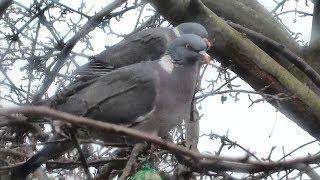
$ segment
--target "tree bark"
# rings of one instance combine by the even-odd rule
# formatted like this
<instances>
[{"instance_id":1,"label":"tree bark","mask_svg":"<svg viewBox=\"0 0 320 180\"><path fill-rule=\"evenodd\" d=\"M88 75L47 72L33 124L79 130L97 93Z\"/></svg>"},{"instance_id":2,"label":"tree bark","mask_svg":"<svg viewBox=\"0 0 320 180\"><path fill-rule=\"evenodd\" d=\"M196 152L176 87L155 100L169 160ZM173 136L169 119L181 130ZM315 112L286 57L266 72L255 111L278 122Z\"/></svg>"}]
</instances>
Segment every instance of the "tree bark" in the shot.
<instances>
[{"instance_id":1,"label":"tree bark","mask_svg":"<svg viewBox=\"0 0 320 180\"><path fill-rule=\"evenodd\" d=\"M260 4L255 0L202 0L203 3L212 11L217 15L224 18L226 20L230 20L262 34L282 44L284 44L292 51L301 56L302 52L300 47L298 44L281 24Z\"/></svg>"},{"instance_id":2,"label":"tree bark","mask_svg":"<svg viewBox=\"0 0 320 180\"><path fill-rule=\"evenodd\" d=\"M254 0L201 0L208 8L219 16L224 18L225 20L229 20L250 29L260 33L272 39L285 46L293 52L298 56L304 58L302 49L299 45L278 20L273 16L258 2ZM315 84L300 70L290 62L278 52L268 46L266 46L261 42L255 41L253 42L257 45L282 66L284 67L293 75L300 81L304 83L309 85L309 87L317 93L320 94L319 89L317 89Z\"/></svg>"},{"instance_id":3,"label":"tree bark","mask_svg":"<svg viewBox=\"0 0 320 180\"><path fill-rule=\"evenodd\" d=\"M13 2L13 0L0 0L0 19L1 19L3 14L4 14L6 10Z\"/></svg>"},{"instance_id":4,"label":"tree bark","mask_svg":"<svg viewBox=\"0 0 320 180\"><path fill-rule=\"evenodd\" d=\"M313 17L311 33L310 42L310 46L306 49L305 54L306 60L318 71L316 72L320 72L320 0L315 0L314 3Z\"/></svg>"},{"instance_id":5,"label":"tree bark","mask_svg":"<svg viewBox=\"0 0 320 180\"><path fill-rule=\"evenodd\" d=\"M209 53L224 65L231 68L235 73L249 84L256 90L260 90L265 87L270 86L263 92L271 94L275 94L284 93L294 98L284 101L267 100L275 107L309 133L316 138L320 139L320 99L313 91L298 80L284 68L268 55L243 35L239 33L229 26L219 17L209 9L197 0L176 0L160 1L152 0L151 2L161 15L162 15L171 23L175 25L182 22L191 21L197 22L203 24L209 32L209 39L213 43L213 47ZM251 21L252 17L241 17Z\"/></svg>"},{"instance_id":6,"label":"tree bark","mask_svg":"<svg viewBox=\"0 0 320 180\"><path fill-rule=\"evenodd\" d=\"M316 0L314 3L313 17L312 26L310 42L310 46L313 47L319 47L320 42L320 1L318 0Z\"/></svg>"}]
</instances>

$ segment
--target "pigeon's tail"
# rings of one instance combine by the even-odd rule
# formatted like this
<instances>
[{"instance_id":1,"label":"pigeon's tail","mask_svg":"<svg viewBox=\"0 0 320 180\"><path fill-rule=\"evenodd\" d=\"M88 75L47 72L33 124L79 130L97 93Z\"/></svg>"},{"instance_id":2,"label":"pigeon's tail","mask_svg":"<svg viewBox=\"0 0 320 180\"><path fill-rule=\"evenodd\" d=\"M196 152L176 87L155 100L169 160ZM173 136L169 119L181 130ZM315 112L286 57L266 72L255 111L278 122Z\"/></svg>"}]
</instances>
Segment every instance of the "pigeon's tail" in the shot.
<instances>
[{"instance_id":1,"label":"pigeon's tail","mask_svg":"<svg viewBox=\"0 0 320 180\"><path fill-rule=\"evenodd\" d=\"M11 179L14 180L26 179L27 176L49 160L52 159L56 159L62 155L73 147L73 145L72 141L68 140L61 142L55 142L51 144L46 145L38 152L29 159L24 163L13 169L12 168L11 175ZM61 139L61 134L60 137L52 137L50 141Z\"/></svg>"}]
</instances>

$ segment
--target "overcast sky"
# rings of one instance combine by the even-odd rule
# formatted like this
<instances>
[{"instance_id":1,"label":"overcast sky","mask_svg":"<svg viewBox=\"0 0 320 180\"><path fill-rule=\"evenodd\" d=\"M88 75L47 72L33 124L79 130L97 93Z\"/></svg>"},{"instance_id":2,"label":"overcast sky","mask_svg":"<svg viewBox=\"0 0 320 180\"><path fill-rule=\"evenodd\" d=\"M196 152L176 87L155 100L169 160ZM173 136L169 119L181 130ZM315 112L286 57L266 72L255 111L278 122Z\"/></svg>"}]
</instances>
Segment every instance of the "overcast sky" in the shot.
<instances>
[{"instance_id":1,"label":"overcast sky","mask_svg":"<svg viewBox=\"0 0 320 180\"><path fill-rule=\"evenodd\" d=\"M313 138L279 112L273 107L267 103L262 103L256 104L249 108L250 102L247 94L240 94L240 100L236 102L228 96L228 100L222 104L219 95L209 98L200 104L201 111L204 115L201 120L201 133L208 133L212 132L223 135L228 131L229 138L235 141L254 152L260 157L267 157L272 146L276 146L273 158L275 160L283 156L282 145L287 153L300 145L312 140ZM302 33L300 39L309 42L311 27L311 17L303 17L296 16L298 21L294 22L295 15L291 13L280 16L285 24L293 31ZM85 52L90 56L103 50L105 45L111 45L121 40L114 36L111 38L101 38L102 30L96 30L89 34L97 37L92 40L92 44L96 52ZM126 21L122 20L119 22L112 22L113 30L119 33L129 33L135 24L135 20L130 20L130 17L136 17L139 12L133 11L125 15ZM282 11L293 10L297 7L299 10L312 13L313 5L310 1L309 6L305 6L305 1L288 0ZM201 152L208 151L214 152L218 150L220 144L219 140L208 143L207 138L201 138L199 146ZM307 152L315 153L319 148L319 144L313 144L294 154L294 157L307 155ZM105 1L92 0L87 2L87 9L94 7L95 11L93 10L87 14L92 14L100 9ZM269 10L273 9L276 5L273 0L258 0ZM244 82L238 78L232 83L241 85L240 89L253 90ZM244 153L241 151L230 151L224 150L224 154L231 156L238 156ZM206 78L216 77L216 69L209 69ZM69 4L74 7L78 6L75 4L82 1L62 1L61 3ZM19 74L19 70L15 69L10 75ZM14 82L21 82L20 78L15 78ZM75 49L80 48L84 45L78 44ZM59 31L64 31L64 27L60 27ZM254 98L260 98L257 96L251 96ZM27 1L20 0L22 3ZM42 35L45 36L44 32Z\"/></svg>"}]
</instances>

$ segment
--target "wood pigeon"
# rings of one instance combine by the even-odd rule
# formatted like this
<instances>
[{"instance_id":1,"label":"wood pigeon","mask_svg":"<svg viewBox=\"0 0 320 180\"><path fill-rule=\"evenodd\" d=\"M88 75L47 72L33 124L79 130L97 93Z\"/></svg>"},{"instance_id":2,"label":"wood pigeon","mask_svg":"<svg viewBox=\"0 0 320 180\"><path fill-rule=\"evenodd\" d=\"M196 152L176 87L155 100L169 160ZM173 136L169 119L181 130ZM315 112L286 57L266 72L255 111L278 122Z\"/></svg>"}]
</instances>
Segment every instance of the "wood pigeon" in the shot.
<instances>
[{"instance_id":1,"label":"wood pigeon","mask_svg":"<svg viewBox=\"0 0 320 180\"><path fill-rule=\"evenodd\" d=\"M164 55L171 41L183 34L195 34L203 38L208 38L208 33L204 27L200 24L191 22L186 22L172 28L164 27L152 28L141 31L131 35L127 37L117 44L113 46L108 48L99 54L92 58L92 61L84 65L79 68L73 73L74 75L87 76L86 77L103 75L113 69L141 62L142 61L157 60L163 55ZM210 44L208 40L205 41Z\"/></svg>"},{"instance_id":2,"label":"wood pigeon","mask_svg":"<svg viewBox=\"0 0 320 180\"><path fill-rule=\"evenodd\" d=\"M208 44L202 37L192 34L184 34L172 41L167 49L166 54L156 61L146 61L123 67L113 71L100 77L96 77L89 83L72 95L65 97L65 101L58 104L56 108L62 111L68 112L76 115L90 117L96 120L110 122L139 130L144 132L161 136L165 135L189 116L191 104L196 86L197 76L201 62L209 63L209 56L205 52L208 48ZM69 142L49 144L20 166L12 171L15 179L26 176L48 160L58 157L67 150L73 147L73 143ZM125 136L109 134L98 129L86 129L89 137L100 139L104 141L110 142L110 140L125 143L135 143L136 141Z\"/></svg>"}]
</instances>

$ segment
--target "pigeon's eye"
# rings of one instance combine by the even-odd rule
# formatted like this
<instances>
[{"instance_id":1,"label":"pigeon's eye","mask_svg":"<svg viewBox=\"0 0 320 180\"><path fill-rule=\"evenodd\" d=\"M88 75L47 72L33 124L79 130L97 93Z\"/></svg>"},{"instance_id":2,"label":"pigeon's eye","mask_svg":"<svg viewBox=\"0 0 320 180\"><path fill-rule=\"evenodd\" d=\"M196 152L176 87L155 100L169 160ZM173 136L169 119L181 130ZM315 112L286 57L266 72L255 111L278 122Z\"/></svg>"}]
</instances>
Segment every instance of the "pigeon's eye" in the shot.
<instances>
[{"instance_id":1,"label":"pigeon's eye","mask_svg":"<svg viewBox=\"0 0 320 180\"><path fill-rule=\"evenodd\" d=\"M188 44L187 44L184 46L188 49L192 51L196 51L193 47Z\"/></svg>"}]
</instances>

